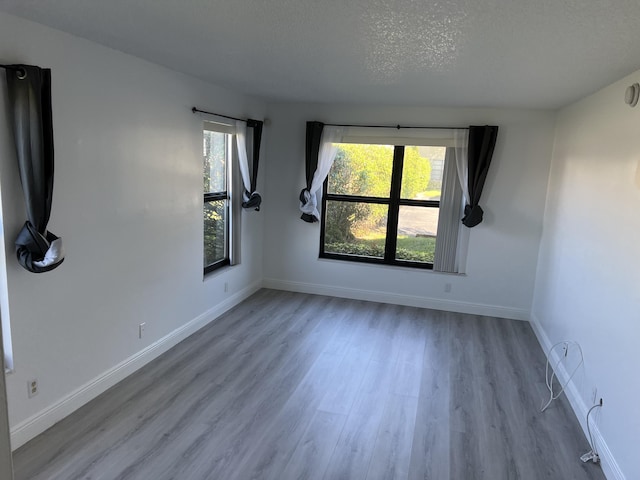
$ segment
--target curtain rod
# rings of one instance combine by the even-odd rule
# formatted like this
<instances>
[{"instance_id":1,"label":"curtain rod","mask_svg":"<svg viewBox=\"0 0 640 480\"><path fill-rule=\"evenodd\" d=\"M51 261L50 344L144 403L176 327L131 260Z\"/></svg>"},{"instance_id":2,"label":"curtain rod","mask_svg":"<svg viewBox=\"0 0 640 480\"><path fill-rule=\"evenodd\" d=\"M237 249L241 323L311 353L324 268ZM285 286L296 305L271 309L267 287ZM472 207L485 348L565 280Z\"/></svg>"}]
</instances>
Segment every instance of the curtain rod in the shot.
<instances>
[{"instance_id":1,"label":"curtain rod","mask_svg":"<svg viewBox=\"0 0 640 480\"><path fill-rule=\"evenodd\" d=\"M402 126L398 124L394 126L388 125L367 125L345 124L338 124L326 123L325 126L348 127L373 128L394 128L399 130L402 129L446 129L448 130L453 129L468 130L470 127L451 127L435 126L437 127L429 126Z\"/></svg>"},{"instance_id":2,"label":"curtain rod","mask_svg":"<svg viewBox=\"0 0 640 480\"><path fill-rule=\"evenodd\" d=\"M216 113L207 111L201 110L193 106L192 111L194 113L202 113L216 116L233 120L247 122L248 120L246 119L238 118L226 115Z\"/></svg>"}]
</instances>

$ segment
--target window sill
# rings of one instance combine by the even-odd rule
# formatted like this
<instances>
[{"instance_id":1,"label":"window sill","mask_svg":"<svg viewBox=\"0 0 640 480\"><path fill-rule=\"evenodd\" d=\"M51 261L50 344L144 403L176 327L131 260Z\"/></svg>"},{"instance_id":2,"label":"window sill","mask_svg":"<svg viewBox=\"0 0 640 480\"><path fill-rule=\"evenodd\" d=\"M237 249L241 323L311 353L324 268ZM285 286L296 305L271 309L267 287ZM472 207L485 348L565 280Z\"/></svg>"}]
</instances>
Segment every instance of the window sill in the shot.
<instances>
[{"instance_id":1,"label":"window sill","mask_svg":"<svg viewBox=\"0 0 640 480\"><path fill-rule=\"evenodd\" d=\"M230 261L229 259L225 259L213 264L206 267L205 267L203 272L205 277L206 276L214 272L218 271L223 268L230 265Z\"/></svg>"},{"instance_id":2,"label":"window sill","mask_svg":"<svg viewBox=\"0 0 640 480\"><path fill-rule=\"evenodd\" d=\"M229 260L228 260L208 270L206 268L203 272L203 281L204 281L210 278L213 278L222 273L228 271L228 267L232 267Z\"/></svg>"},{"instance_id":3,"label":"window sill","mask_svg":"<svg viewBox=\"0 0 640 480\"><path fill-rule=\"evenodd\" d=\"M399 261L386 262L381 258L345 254L325 253L320 253L319 258L335 260L356 263L364 263L378 265L393 266L403 268L410 268L424 270L433 270L433 264L424 262L406 261L399 260Z\"/></svg>"},{"instance_id":4,"label":"window sill","mask_svg":"<svg viewBox=\"0 0 640 480\"><path fill-rule=\"evenodd\" d=\"M451 276L462 277L466 277L467 273L439 272L430 268L420 267L415 267L374 262L350 260L346 260L328 257L318 257L317 261L322 262L339 263L345 266L359 266L378 269L381 268L396 270L406 273L410 272L431 274Z\"/></svg>"}]
</instances>

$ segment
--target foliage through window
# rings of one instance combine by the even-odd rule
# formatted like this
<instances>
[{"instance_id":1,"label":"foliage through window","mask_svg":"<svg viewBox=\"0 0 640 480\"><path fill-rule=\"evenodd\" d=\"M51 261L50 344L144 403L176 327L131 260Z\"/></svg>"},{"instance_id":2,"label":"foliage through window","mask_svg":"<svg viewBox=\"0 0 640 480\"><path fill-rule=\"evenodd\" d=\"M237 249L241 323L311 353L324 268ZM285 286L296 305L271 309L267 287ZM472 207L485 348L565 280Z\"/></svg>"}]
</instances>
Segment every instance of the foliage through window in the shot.
<instances>
[{"instance_id":1,"label":"foliage through window","mask_svg":"<svg viewBox=\"0 0 640 480\"><path fill-rule=\"evenodd\" d=\"M213 130L205 126L203 137L204 161L203 160L204 196L204 272L207 273L225 265L229 264L229 178L232 136L231 134Z\"/></svg>"},{"instance_id":2,"label":"foliage through window","mask_svg":"<svg viewBox=\"0 0 640 480\"><path fill-rule=\"evenodd\" d=\"M442 146L388 145L341 143L325 184L323 202L321 257L411 266L426 268L433 268L437 237L444 162L447 148Z\"/></svg>"}]
</instances>

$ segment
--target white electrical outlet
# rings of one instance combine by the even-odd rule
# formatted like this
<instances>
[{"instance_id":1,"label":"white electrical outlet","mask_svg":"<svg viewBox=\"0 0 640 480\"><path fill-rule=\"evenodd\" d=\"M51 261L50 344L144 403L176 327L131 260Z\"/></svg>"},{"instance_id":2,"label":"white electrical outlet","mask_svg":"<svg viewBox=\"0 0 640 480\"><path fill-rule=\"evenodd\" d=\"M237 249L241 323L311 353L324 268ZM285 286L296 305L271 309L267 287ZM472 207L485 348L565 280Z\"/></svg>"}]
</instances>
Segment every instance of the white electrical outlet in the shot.
<instances>
[{"instance_id":1,"label":"white electrical outlet","mask_svg":"<svg viewBox=\"0 0 640 480\"><path fill-rule=\"evenodd\" d=\"M444 289L445 293L450 293L452 289L452 287L451 283L446 283Z\"/></svg>"},{"instance_id":2,"label":"white electrical outlet","mask_svg":"<svg viewBox=\"0 0 640 480\"><path fill-rule=\"evenodd\" d=\"M38 386L38 380L36 379L31 379L27 381L28 391L28 398L31 398L35 396L39 393Z\"/></svg>"},{"instance_id":3,"label":"white electrical outlet","mask_svg":"<svg viewBox=\"0 0 640 480\"><path fill-rule=\"evenodd\" d=\"M225 293L228 292L228 284L226 281L224 284L224 291Z\"/></svg>"},{"instance_id":4,"label":"white electrical outlet","mask_svg":"<svg viewBox=\"0 0 640 480\"><path fill-rule=\"evenodd\" d=\"M598 399L597 395L598 393L598 389L595 385L592 390L592 405L594 405L597 403Z\"/></svg>"},{"instance_id":5,"label":"white electrical outlet","mask_svg":"<svg viewBox=\"0 0 640 480\"><path fill-rule=\"evenodd\" d=\"M143 322L139 324L139 339L142 339L145 331L146 326L146 322Z\"/></svg>"}]
</instances>

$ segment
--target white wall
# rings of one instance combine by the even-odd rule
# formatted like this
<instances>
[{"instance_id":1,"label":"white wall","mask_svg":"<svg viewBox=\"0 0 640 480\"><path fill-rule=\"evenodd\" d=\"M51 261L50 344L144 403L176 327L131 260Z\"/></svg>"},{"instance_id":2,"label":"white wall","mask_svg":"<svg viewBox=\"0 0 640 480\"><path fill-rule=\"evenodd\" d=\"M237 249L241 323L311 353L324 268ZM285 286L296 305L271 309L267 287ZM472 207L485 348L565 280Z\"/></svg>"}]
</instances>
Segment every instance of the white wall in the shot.
<instances>
[{"instance_id":1,"label":"white wall","mask_svg":"<svg viewBox=\"0 0 640 480\"><path fill-rule=\"evenodd\" d=\"M271 163L267 172L266 200L268 204L264 263L265 285L279 288L330 294L524 319L528 319L531 303L552 144L555 115L551 112L537 111L480 109L388 108L347 106L278 104L268 106L272 125L268 154ZM298 196L304 185L304 155L305 123L308 119L330 123L453 126L467 126L473 124L494 124L500 127L496 149L481 201L485 214L485 222L471 230L466 275L449 275L420 270L318 259L320 223L311 225L299 219ZM452 292L444 293L445 283L452 283Z\"/></svg>"},{"instance_id":2,"label":"white wall","mask_svg":"<svg viewBox=\"0 0 640 480\"><path fill-rule=\"evenodd\" d=\"M262 118L265 104L135 58L11 16L0 14L0 58L3 63L28 63L52 68L53 123L55 139L56 169L50 230L63 237L67 258L60 268L38 276L20 268L11 249L15 237L26 219L6 114L4 75L0 87L0 173L2 185L2 213L6 248L8 307L12 329L15 371L7 377L10 421L14 435L14 448L100 391L239 300L259 286L262 275L262 246L263 215L250 211L243 215L242 265L202 278L202 118L190 113L193 105L221 113ZM28 400L26 381L37 377L41 393ZM143 350L173 332L177 333L157 349ZM138 324L147 323L145 338L138 340Z\"/></svg>"},{"instance_id":3,"label":"white wall","mask_svg":"<svg viewBox=\"0 0 640 480\"><path fill-rule=\"evenodd\" d=\"M6 397L5 379L5 375L1 373L5 367L3 359L4 353L2 338L2 330L0 330L0 478L7 480L13 479L12 470L12 461L10 439L10 431L7 412L8 412Z\"/></svg>"},{"instance_id":4,"label":"white wall","mask_svg":"<svg viewBox=\"0 0 640 480\"><path fill-rule=\"evenodd\" d=\"M600 446L601 453L612 454L628 479L640 479L640 465L637 461L640 443L640 385L637 368L640 363L640 249L637 243L640 237L640 107L630 108L623 102L625 87L640 80L640 71L559 112L533 307L533 320L542 342L548 345L564 340L577 340L584 350L585 364L575 379L570 396L576 412L583 423L587 407L591 407L593 386L605 402L598 419L598 429L605 444ZM612 478L623 478L617 468L605 464Z\"/></svg>"}]
</instances>

